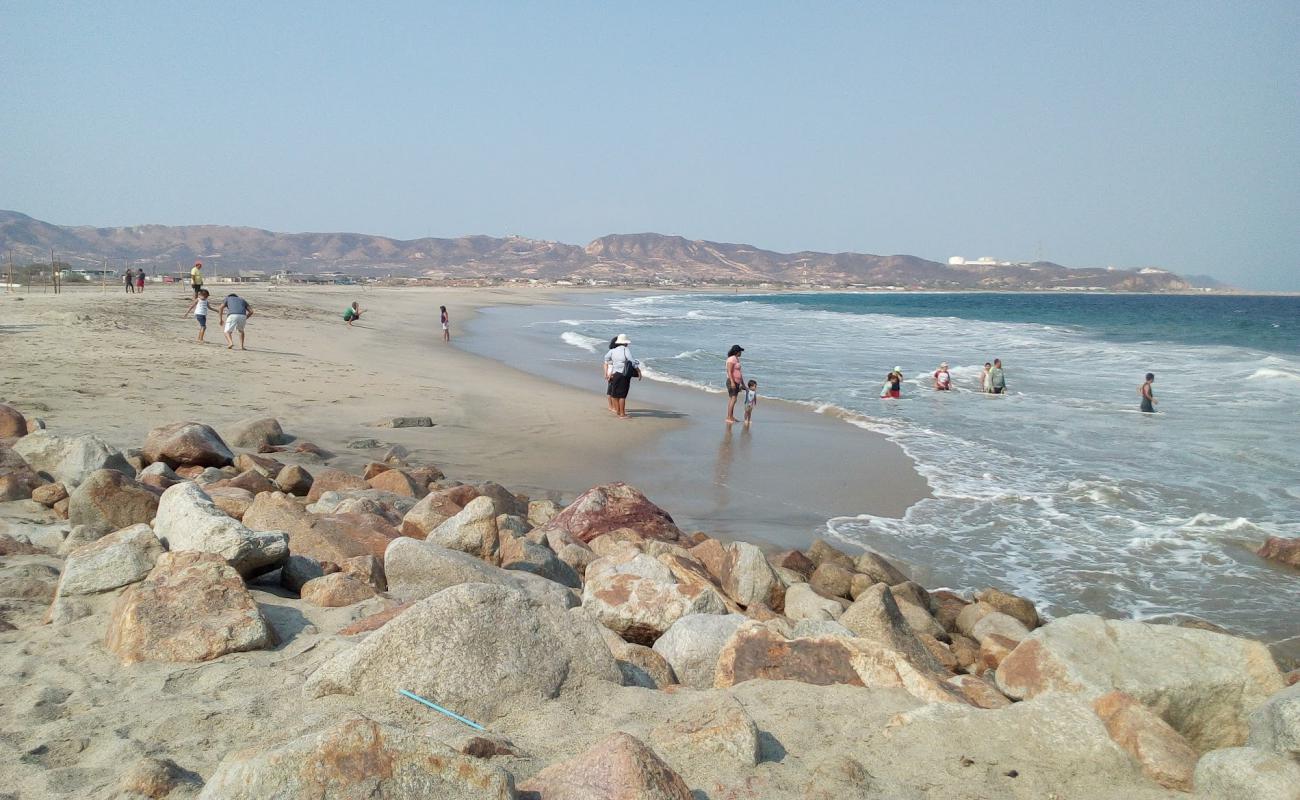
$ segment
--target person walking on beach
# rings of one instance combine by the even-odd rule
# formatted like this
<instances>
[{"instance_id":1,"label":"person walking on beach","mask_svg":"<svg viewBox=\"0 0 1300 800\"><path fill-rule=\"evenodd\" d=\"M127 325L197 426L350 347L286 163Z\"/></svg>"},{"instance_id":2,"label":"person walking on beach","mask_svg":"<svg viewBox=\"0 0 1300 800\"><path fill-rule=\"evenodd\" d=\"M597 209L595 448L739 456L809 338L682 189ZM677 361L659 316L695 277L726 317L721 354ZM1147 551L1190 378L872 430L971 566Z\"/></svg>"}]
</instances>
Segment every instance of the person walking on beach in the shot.
<instances>
[{"instance_id":1,"label":"person walking on beach","mask_svg":"<svg viewBox=\"0 0 1300 800\"><path fill-rule=\"evenodd\" d=\"M745 427L749 427L752 420L752 415L754 408L757 404L758 400L757 390L758 386L757 381L752 379L747 382L744 400L744 423Z\"/></svg>"},{"instance_id":2,"label":"person walking on beach","mask_svg":"<svg viewBox=\"0 0 1300 800\"><path fill-rule=\"evenodd\" d=\"M627 419L626 406L626 399L630 390L630 382L633 377L641 378L639 362L631 357L629 347L631 343L626 334L620 334L613 340L611 349L604 355L604 369L608 387L607 394L612 401L610 410L622 419Z\"/></svg>"},{"instance_id":3,"label":"person walking on beach","mask_svg":"<svg viewBox=\"0 0 1300 800\"><path fill-rule=\"evenodd\" d=\"M343 318L349 327L353 327L353 322L360 319L362 313L358 303L354 301L345 311Z\"/></svg>"},{"instance_id":4,"label":"person walking on beach","mask_svg":"<svg viewBox=\"0 0 1300 800\"><path fill-rule=\"evenodd\" d=\"M726 388L728 396L728 402L725 422L730 425L737 421L734 415L734 408L740 393L744 390L745 384L741 362L741 358L744 348L738 345L734 345L729 349L726 361Z\"/></svg>"},{"instance_id":5,"label":"person walking on beach","mask_svg":"<svg viewBox=\"0 0 1300 800\"><path fill-rule=\"evenodd\" d=\"M1154 373L1147 373L1145 376L1145 382L1139 387L1138 392L1141 398L1140 412L1153 413L1156 412L1154 406L1157 401L1154 396L1153 385L1155 378Z\"/></svg>"},{"instance_id":6,"label":"person walking on beach","mask_svg":"<svg viewBox=\"0 0 1300 800\"><path fill-rule=\"evenodd\" d=\"M942 362L939 367L933 374L934 389L937 391L949 391L951 388L951 377L948 362Z\"/></svg>"},{"instance_id":7,"label":"person walking on beach","mask_svg":"<svg viewBox=\"0 0 1300 800\"><path fill-rule=\"evenodd\" d=\"M143 292L145 285L145 272L142 268L136 271L136 290L141 293Z\"/></svg>"},{"instance_id":8,"label":"person walking on beach","mask_svg":"<svg viewBox=\"0 0 1300 800\"><path fill-rule=\"evenodd\" d=\"M247 320L254 314L250 304L236 294L232 293L227 295L220 309L220 319L229 349L234 347L233 332L238 331L241 350L246 350L245 343L245 328Z\"/></svg>"},{"instance_id":9,"label":"person walking on beach","mask_svg":"<svg viewBox=\"0 0 1300 800\"><path fill-rule=\"evenodd\" d=\"M202 267L201 262L196 262L191 271L190 276L191 286L193 291L194 297L198 297L203 284Z\"/></svg>"},{"instance_id":10,"label":"person walking on beach","mask_svg":"<svg viewBox=\"0 0 1300 800\"><path fill-rule=\"evenodd\" d=\"M990 362L985 362L982 371L980 379L980 390L984 393L990 393L992 392L989 376L992 366Z\"/></svg>"},{"instance_id":11,"label":"person walking on beach","mask_svg":"<svg viewBox=\"0 0 1300 800\"><path fill-rule=\"evenodd\" d=\"M134 286L135 280L134 275L134 271L128 268L124 274L124 287L126 293L134 293Z\"/></svg>"},{"instance_id":12,"label":"person walking on beach","mask_svg":"<svg viewBox=\"0 0 1300 800\"><path fill-rule=\"evenodd\" d=\"M440 306L440 321L442 330L443 342L450 342L449 322L449 316L446 305Z\"/></svg>"},{"instance_id":13,"label":"person walking on beach","mask_svg":"<svg viewBox=\"0 0 1300 800\"><path fill-rule=\"evenodd\" d=\"M990 389L993 394L1004 394L1006 387L1005 376L1001 360L995 358L988 375L988 382Z\"/></svg>"},{"instance_id":14,"label":"person walking on beach","mask_svg":"<svg viewBox=\"0 0 1300 800\"><path fill-rule=\"evenodd\" d=\"M203 343L205 338L207 317L209 310L209 292L205 289L201 289L187 310L186 315L193 314L199 326L198 342Z\"/></svg>"}]
</instances>

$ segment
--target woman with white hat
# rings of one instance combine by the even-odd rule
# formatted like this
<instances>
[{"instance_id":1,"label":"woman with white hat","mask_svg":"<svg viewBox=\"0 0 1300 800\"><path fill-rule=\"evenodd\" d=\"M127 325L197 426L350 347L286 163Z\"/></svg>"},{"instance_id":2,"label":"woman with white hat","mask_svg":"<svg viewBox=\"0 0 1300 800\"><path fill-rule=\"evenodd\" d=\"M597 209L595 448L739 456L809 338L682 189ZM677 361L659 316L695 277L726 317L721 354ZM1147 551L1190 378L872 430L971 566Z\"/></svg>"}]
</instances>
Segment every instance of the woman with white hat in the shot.
<instances>
[{"instance_id":1,"label":"woman with white hat","mask_svg":"<svg viewBox=\"0 0 1300 800\"><path fill-rule=\"evenodd\" d=\"M631 342L626 334L620 334L611 342L611 346L604 357L604 371L608 386L607 394L611 401L610 410L622 419L628 418L626 411L626 399L630 389L630 382L633 377L641 378L639 363L631 357L629 349Z\"/></svg>"}]
</instances>

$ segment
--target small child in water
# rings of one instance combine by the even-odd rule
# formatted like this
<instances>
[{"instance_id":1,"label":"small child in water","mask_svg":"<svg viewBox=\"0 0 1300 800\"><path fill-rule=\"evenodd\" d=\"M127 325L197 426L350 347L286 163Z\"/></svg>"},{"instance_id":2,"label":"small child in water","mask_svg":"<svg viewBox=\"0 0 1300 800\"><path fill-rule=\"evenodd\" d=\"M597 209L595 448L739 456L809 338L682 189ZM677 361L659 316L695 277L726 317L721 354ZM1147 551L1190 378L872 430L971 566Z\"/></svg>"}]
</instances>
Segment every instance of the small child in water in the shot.
<instances>
[{"instance_id":1,"label":"small child in water","mask_svg":"<svg viewBox=\"0 0 1300 800\"><path fill-rule=\"evenodd\" d=\"M753 410L758 401L757 389L758 385L756 381L751 379L747 383L744 400L744 426L750 426Z\"/></svg>"}]
</instances>

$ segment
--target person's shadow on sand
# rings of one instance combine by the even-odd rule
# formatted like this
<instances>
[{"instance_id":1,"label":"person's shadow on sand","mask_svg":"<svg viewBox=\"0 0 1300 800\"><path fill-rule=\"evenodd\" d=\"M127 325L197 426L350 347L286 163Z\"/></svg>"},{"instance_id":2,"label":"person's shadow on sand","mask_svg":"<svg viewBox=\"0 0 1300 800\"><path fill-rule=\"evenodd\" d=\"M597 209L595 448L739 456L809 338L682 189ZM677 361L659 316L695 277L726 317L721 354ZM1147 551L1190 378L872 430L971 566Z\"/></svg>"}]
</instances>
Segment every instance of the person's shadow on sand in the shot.
<instances>
[{"instance_id":1,"label":"person's shadow on sand","mask_svg":"<svg viewBox=\"0 0 1300 800\"><path fill-rule=\"evenodd\" d=\"M638 417L664 419L678 419L687 418L689 415L683 412L647 409L629 409L626 414L630 417Z\"/></svg>"}]
</instances>

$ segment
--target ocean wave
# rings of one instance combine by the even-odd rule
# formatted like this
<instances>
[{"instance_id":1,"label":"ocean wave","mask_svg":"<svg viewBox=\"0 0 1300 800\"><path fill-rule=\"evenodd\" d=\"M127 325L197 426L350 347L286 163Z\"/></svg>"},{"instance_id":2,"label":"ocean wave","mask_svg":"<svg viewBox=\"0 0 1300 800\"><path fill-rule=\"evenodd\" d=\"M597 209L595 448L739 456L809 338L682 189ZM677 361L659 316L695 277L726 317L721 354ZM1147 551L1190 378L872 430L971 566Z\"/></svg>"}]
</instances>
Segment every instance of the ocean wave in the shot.
<instances>
[{"instance_id":1,"label":"ocean wave","mask_svg":"<svg viewBox=\"0 0 1300 800\"><path fill-rule=\"evenodd\" d=\"M564 331L560 336L561 340L568 344L585 350L591 353L601 353L608 348L608 342L578 333L574 331Z\"/></svg>"},{"instance_id":2,"label":"ocean wave","mask_svg":"<svg viewBox=\"0 0 1300 800\"><path fill-rule=\"evenodd\" d=\"M1246 380L1273 379L1280 379L1294 381L1300 381L1300 373L1292 372L1284 369L1272 368L1258 368Z\"/></svg>"}]
</instances>

